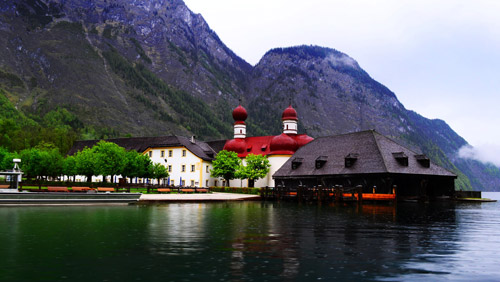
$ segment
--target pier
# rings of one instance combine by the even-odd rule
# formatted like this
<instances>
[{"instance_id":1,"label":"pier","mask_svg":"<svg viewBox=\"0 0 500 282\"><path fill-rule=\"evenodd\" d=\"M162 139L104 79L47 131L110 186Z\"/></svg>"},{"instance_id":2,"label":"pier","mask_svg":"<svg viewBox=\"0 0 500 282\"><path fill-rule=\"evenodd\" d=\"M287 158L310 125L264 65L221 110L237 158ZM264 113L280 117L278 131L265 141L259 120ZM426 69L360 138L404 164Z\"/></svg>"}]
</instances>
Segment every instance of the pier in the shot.
<instances>
[{"instance_id":1,"label":"pier","mask_svg":"<svg viewBox=\"0 0 500 282\"><path fill-rule=\"evenodd\" d=\"M261 198L264 200L291 201L300 202L357 202L361 203L364 201L389 202L393 202L397 201L397 186L393 185L392 194L376 193L375 188L373 188L372 193L364 193L363 190L364 190L363 186L359 185L355 187L344 187L340 185L329 187L325 187L321 185L309 187L310 186L301 185L293 187L277 185L276 187L265 187L261 189Z\"/></svg>"}]
</instances>

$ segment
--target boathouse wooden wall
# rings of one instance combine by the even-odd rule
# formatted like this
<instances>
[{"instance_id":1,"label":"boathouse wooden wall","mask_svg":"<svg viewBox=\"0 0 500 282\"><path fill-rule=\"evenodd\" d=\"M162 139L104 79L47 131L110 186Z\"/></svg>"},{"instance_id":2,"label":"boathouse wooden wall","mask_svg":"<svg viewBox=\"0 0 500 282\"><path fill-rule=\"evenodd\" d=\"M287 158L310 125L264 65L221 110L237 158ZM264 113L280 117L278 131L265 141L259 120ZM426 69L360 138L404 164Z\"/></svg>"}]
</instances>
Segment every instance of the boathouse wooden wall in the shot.
<instances>
[{"instance_id":1,"label":"boathouse wooden wall","mask_svg":"<svg viewBox=\"0 0 500 282\"><path fill-rule=\"evenodd\" d=\"M320 186L327 187L333 187L339 185L345 187L355 187L359 185L363 187L363 193L372 193L375 187L375 193L386 194L392 194L394 186L396 186L398 198L402 199L413 198L430 199L428 200L436 199L440 197L454 197L454 177L410 175L398 175L376 174L373 175L337 175L316 177L282 178L276 181L277 184L290 188L302 185L308 187Z\"/></svg>"}]
</instances>

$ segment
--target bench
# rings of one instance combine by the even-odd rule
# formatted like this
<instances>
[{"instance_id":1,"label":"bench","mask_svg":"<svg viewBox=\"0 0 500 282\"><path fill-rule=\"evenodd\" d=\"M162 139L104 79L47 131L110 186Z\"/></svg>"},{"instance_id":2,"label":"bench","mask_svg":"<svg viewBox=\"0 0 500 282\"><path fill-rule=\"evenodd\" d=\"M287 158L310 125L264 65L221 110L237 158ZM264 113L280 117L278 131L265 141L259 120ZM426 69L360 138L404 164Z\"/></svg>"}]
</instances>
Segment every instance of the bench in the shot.
<instances>
[{"instance_id":1,"label":"bench","mask_svg":"<svg viewBox=\"0 0 500 282\"><path fill-rule=\"evenodd\" d=\"M204 188L198 188L200 189L196 189L196 192L203 193L208 193L208 189Z\"/></svg>"},{"instance_id":2,"label":"bench","mask_svg":"<svg viewBox=\"0 0 500 282\"><path fill-rule=\"evenodd\" d=\"M110 187L98 187L97 190L99 192L114 192L115 190L114 188Z\"/></svg>"},{"instance_id":3,"label":"bench","mask_svg":"<svg viewBox=\"0 0 500 282\"><path fill-rule=\"evenodd\" d=\"M68 188L66 187L52 186L48 186L47 189L48 192L69 192Z\"/></svg>"},{"instance_id":4,"label":"bench","mask_svg":"<svg viewBox=\"0 0 500 282\"><path fill-rule=\"evenodd\" d=\"M160 193L170 193L171 191L171 189L169 188L159 188L156 190Z\"/></svg>"},{"instance_id":5,"label":"bench","mask_svg":"<svg viewBox=\"0 0 500 282\"><path fill-rule=\"evenodd\" d=\"M184 193L194 193L195 191L195 189L181 189L180 191Z\"/></svg>"},{"instance_id":6,"label":"bench","mask_svg":"<svg viewBox=\"0 0 500 282\"><path fill-rule=\"evenodd\" d=\"M91 188L89 187L72 187L72 191L75 192L85 192L91 190Z\"/></svg>"},{"instance_id":7,"label":"bench","mask_svg":"<svg viewBox=\"0 0 500 282\"><path fill-rule=\"evenodd\" d=\"M6 185L2 184L1 186L0 184L0 189L8 188L11 186L8 184Z\"/></svg>"}]
</instances>

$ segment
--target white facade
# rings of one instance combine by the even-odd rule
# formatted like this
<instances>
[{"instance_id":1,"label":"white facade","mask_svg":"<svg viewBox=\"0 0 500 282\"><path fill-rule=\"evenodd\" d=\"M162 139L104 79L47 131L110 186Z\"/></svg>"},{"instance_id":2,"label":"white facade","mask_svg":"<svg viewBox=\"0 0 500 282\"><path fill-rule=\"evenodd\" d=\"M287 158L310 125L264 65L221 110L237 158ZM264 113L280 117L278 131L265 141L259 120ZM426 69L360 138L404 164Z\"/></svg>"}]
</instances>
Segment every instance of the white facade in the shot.
<instances>
[{"instance_id":1,"label":"white facade","mask_svg":"<svg viewBox=\"0 0 500 282\"><path fill-rule=\"evenodd\" d=\"M270 165L270 169L268 174L264 178L256 180L253 187L275 187L275 182L273 178L272 180L272 176L292 155L269 155L267 157L269 161ZM248 180L246 179L243 180L239 179L235 179L230 181L230 187L248 187ZM242 161L244 162L244 158Z\"/></svg>"},{"instance_id":2,"label":"white facade","mask_svg":"<svg viewBox=\"0 0 500 282\"><path fill-rule=\"evenodd\" d=\"M203 187L214 186L215 179L210 178L210 170L212 169L212 165L210 161L206 161L200 158L184 147L159 147L157 148L148 148L143 154L148 155L151 159L153 163L159 163L165 166L169 173L170 185L180 186Z\"/></svg>"},{"instance_id":3,"label":"white facade","mask_svg":"<svg viewBox=\"0 0 500 282\"><path fill-rule=\"evenodd\" d=\"M244 124L235 124L234 127L234 138L245 138L246 136L246 125Z\"/></svg>"},{"instance_id":4,"label":"white facade","mask_svg":"<svg viewBox=\"0 0 500 282\"><path fill-rule=\"evenodd\" d=\"M296 120L284 120L283 123L283 133L288 134L297 134L298 132L298 124Z\"/></svg>"}]
</instances>

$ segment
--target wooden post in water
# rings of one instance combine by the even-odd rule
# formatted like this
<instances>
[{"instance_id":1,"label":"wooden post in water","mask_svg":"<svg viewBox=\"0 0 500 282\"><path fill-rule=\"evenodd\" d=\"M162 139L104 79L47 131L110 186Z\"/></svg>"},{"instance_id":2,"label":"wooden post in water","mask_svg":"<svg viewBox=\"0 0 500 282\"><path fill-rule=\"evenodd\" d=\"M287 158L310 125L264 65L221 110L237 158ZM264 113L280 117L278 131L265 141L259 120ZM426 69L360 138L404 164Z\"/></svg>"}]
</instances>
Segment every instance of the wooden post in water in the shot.
<instances>
[{"instance_id":1,"label":"wooden post in water","mask_svg":"<svg viewBox=\"0 0 500 282\"><path fill-rule=\"evenodd\" d=\"M321 203L322 199L323 187L322 185L318 185L317 190L317 197L318 203Z\"/></svg>"},{"instance_id":2,"label":"wooden post in water","mask_svg":"<svg viewBox=\"0 0 500 282\"><path fill-rule=\"evenodd\" d=\"M297 200L300 204L301 203L303 199L302 200L303 194L303 186L304 185L300 184L299 185L297 188Z\"/></svg>"},{"instance_id":3,"label":"wooden post in water","mask_svg":"<svg viewBox=\"0 0 500 282\"><path fill-rule=\"evenodd\" d=\"M395 193L394 202L397 203L398 196L397 191L397 185L393 185L392 192L394 195Z\"/></svg>"},{"instance_id":4,"label":"wooden post in water","mask_svg":"<svg viewBox=\"0 0 500 282\"><path fill-rule=\"evenodd\" d=\"M363 201L362 191L364 189L362 189L363 187L361 185L359 185L355 187L357 188L358 201L361 205Z\"/></svg>"}]
</instances>

